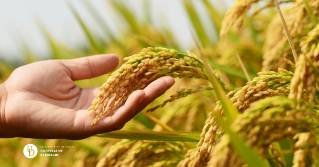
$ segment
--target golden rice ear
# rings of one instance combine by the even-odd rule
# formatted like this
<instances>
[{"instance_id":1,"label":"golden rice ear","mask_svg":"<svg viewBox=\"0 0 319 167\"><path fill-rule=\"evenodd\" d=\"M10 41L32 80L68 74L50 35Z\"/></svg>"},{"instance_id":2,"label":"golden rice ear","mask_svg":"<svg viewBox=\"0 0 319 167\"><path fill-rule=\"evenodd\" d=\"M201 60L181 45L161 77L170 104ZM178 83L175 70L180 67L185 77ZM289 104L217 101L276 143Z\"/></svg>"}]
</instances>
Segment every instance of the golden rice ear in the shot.
<instances>
[{"instance_id":1,"label":"golden rice ear","mask_svg":"<svg viewBox=\"0 0 319 167\"><path fill-rule=\"evenodd\" d=\"M286 11L286 31L291 33L290 43L297 46L292 55L280 18L275 18L267 33L264 53L263 72L259 72L257 77L250 81L246 85L227 94L233 104L241 113L232 125L235 132L246 140L250 146L257 150L260 156L265 156L266 151L270 152L270 157L277 164L284 164L282 157L274 156L278 150L273 146L273 142L279 141L287 137L297 140L293 151L295 155L293 162L295 166L305 166L301 160L305 161L306 156L313 158L316 153L314 149L317 145L316 141L311 134L318 125L317 121L311 121L315 114L309 112L312 105L296 102L295 99L314 102L314 93L317 77L311 67L307 64L307 60L313 62L316 69L319 65L318 54L319 54L318 35L319 29L314 28L309 34L307 29L315 27L314 23L309 20L303 0L296 0L293 6ZM193 54L189 52L183 57L171 50L167 50L167 54L176 56L167 59L161 54L154 56L150 52L157 54L166 48L148 48L139 53L126 58L127 62L118 72L111 76L116 79L111 79L100 89L106 91L99 94L100 99L111 96L110 91L115 97L114 101L107 99L101 106L98 99L93 102L100 105L89 108L93 111L100 110L101 116L109 114L118 101L124 102L130 93L137 89L143 88L159 76L169 75L175 77L190 77L207 79L206 74L202 67L202 61ZM210 112L201 133L198 149L192 149L187 152L185 159L179 162L178 166L246 166L230 144L230 136L224 134L214 118L214 111L223 115L223 108L218 101L214 110ZM117 153L122 159L118 161L117 166L137 165L141 157L147 157L157 152L165 152L172 149L168 147L157 147L160 142L144 142L138 141L129 147L125 157ZM242 23L244 16L252 5L260 0L237 0L226 14L220 35L225 36L233 26L239 27ZM198 91L207 90L203 88L196 88L192 89L181 89L162 104L148 110L152 111L164 106L168 103ZM297 53L301 56L296 68L295 73L285 70L288 64L294 65L291 60ZM157 160L153 165L167 165L176 164L176 160ZM318 0L307 0L311 9L319 9ZM137 85L128 89L126 85L130 85L133 78L138 78ZM114 106L109 109L103 109L106 105ZM304 144L311 144L312 148L305 147ZM179 70L176 70L175 65L179 65ZM127 92L117 97L122 91ZM305 129L310 132L303 133ZM301 108L307 110L302 112ZM97 116L96 121L101 118ZM192 65L187 64L193 61ZM127 74L122 74L125 70ZM290 99L286 98L289 94Z\"/></svg>"},{"instance_id":2,"label":"golden rice ear","mask_svg":"<svg viewBox=\"0 0 319 167\"><path fill-rule=\"evenodd\" d=\"M237 108L240 112L244 113L247 108L254 102L268 97L284 95L288 97L289 91L290 82L293 76L293 73L284 69L278 69L278 72L262 72L258 73L259 76L248 82L245 86L230 92L226 95L230 98L230 100ZM189 152L188 156L186 156L185 160L181 161L180 165L187 163L188 164L196 164L200 166L206 166L210 158L209 154L210 154L214 146L215 145L222 140L218 134L219 127L214 117L213 111L223 115L223 110L221 105L219 101L218 101L214 110L210 112L209 116L205 122L205 126L203 127L200 140L197 145L198 150L194 150Z\"/></svg>"},{"instance_id":3,"label":"golden rice ear","mask_svg":"<svg viewBox=\"0 0 319 167\"><path fill-rule=\"evenodd\" d=\"M92 125L94 125L103 117L108 115L125 102L130 94L136 90L142 89L144 88L153 81L163 76L171 76L175 78L196 78L207 79L206 73L204 70L202 62L192 54L180 54L172 49L157 47L153 48L149 47L144 49L139 53L126 58L127 62L122 65L119 69L115 71L101 87L97 97L92 101L92 105L89 109L89 115L97 111L97 117L93 120Z\"/></svg>"},{"instance_id":4,"label":"golden rice ear","mask_svg":"<svg viewBox=\"0 0 319 167\"><path fill-rule=\"evenodd\" d=\"M124 157L125 157L125 153L127 153L131 147L135 145L138 142L134 140L130 140L124 139L116 143L112 146L110 147L110 151L108 152L106 156L99 160L99 161L96 166L97 167L107 167L114 166L120 162L121 162Z\"/></svg>"},{"instance_id":5,"label":"golden rice ear","mask_svg":"<svg viewBox=\"0 0 319 167\"><path fill-rule=\"evenodd\" d=\"M244 139L245 139L246 143L256 150L259 156L266 156L269 147L272 143L280 141L284 139L299 136L301 141L297 142L293 150L295 153L297 159L304 158L304 153L308 152L315 149L318 145L312 135L316 133L316 128L319 124L317 118L314 122L313 117L316 113L309 110L298 110L297 106L302 104L286 97L273 97L261 100L260 100L252 104L250 108L238 118L236 120L232 125L232 129ZM238 154L233 148L230 143L230 139L228 133L221 138L221 139L214 149L211 156L213 157L209 163L209 166L218 166L223 167L236 165L241 166L245 164ZM306 147L302 143L308 140L307 144L315 144L312 146ZM304 152L300 152L297 150L304 150ZM285 128L285 132L281 130ZM315 156L307 158L315 158ZM305 134L302 132L308 132ZM294 160L294 162L298 160Z\"/></svg>"},{"instance_id":6,"label":"golden rice ear","mask_svg":"<svg viewBox=\"0 0 319 167\"><path fill-rule=\"evenodd\" d=\"M184 88L178 89L176 92L176 94L170 96L170 98L166 100L161 104L147 110L146 112L152 112L160 108L164 107L167 103L172 102L183 97L185 97L192 94L203 91L208 90L213 90L213 88L211 87L203 86L199 86L201 87L191 88L190 89Z\"/></svg>"},{"instance_id":7,"label":"golden rice ear","mask_svg":"<svg viewBox=\"0 0 319 167\"><path fill-rule=\"evenodd\" d=\"M285 34L281 19L278 14L272 21L269 25L266 31L264 49L263 56L264 58L262 71L270 71L275 70L279 68L287 68L288 64L282 59L285 58L289 60L294 60L293 55ZM283 10L284 17L287 24L287 28L289 31L292 39L292 43L294 44L297 55L301 55L301 48L299 44L302 38L309 32L309 28L317 26L311 21L312 15L308 14L303 0L297 0L292 6ZM311 10L314 11L318 11L319 7L317 0L307 0Z\"/></svg>"},{"instance_id":8,"label":"golden rice ear","mask_svg":"<svg viewBox=\"0 0 319 167\"><path fill-rule=\"evenodd\" d=\"M297 148L294 154L293 162L294 166L302 167L303 166L307 166L306 161L307 161L307 157L311 157L311 159L312 159L318 155L318 152L316 148L318 145L315 135L312 134L308 132L304 133L299 133L294 136L293 139L297 141L295 144L295 148ZM305 146L309 147L305 149L304 148Z\"/></svg>"},{"instance_id":9,"label":"golden rice ear","mask_svg":"<svg viewBox=\"0 0 319 167\"><path fill-rule=\"evenodd\" d=\"M277 0L274 0L275 6L276 4L277 11L281 19L282 24L284 28L286 36L288 40L288 42L290 46L291 50L293 54L293 57L295 61L296 64L298 60L298 58L295 48L294 44L291 37L291 34L287 26L286 20L284 19L283 15L279 6L279 4Z\"/></svg>"},{"instance_id":10,"label":"golden rice ear","mask_svg":"<svg viewBox=\"0 0 319 167\"><path fill-rule=\"evenodd\" d=\"M315 28L308 33L308 35L303 38L300 43L300 46L302 53L298 62L296 66L296 68L293 79L292 78L291 88L290 86L291 91L289 95L289 97L295 99L300 99L298 100L304 99L309 102L312 103L314 102L314 98L316 90L315 86L317 82L318 76L314 71L312 67L307 63L307 59L313 63L314 67L315 68L319 68L319 46L317 41L319 40L319 23ZM303 95L304 91L305 89L306 91L305 95Z\"/></svg>"},{"instance_id":11,"label":"golden rice ear","mask_svg":"<svg viewBox=\"0 0 319 167\"><path fill-rule=\"evenodd\" d=\"M117 143L110 148L111 151L107 153L107 155L98 162L97 167L106 167L117 166L121 167L134 166L176 166L186 152L186 148L184 143L180 142L147 141L129 140L122 140Z\"/></svg>"},{"instance_id":12,"label":"golden rice ear","mask_svg":"<svg viewBox=\"0 0 319 167\"><path fill-rule=\"evenodd\" d=\"M248 11L251 7L251 5L258 2L260 0L236 0L232 6L226 13L224 18L222 22L222 27L220 32L220 36L223 37L227 35L229 31L232 26L238 27L242 24L243 20L243 19Z\"/></svg>"}]
</instances>

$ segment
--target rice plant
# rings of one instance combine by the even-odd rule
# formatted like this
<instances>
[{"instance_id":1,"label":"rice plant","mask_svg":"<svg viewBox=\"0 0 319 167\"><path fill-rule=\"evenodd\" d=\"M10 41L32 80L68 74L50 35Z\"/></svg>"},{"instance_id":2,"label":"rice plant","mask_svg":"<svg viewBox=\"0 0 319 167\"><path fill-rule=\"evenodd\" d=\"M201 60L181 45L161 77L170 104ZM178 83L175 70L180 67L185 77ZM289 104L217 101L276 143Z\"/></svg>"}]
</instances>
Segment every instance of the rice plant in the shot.
<instances>
[{"instance_id":1,"label":"rice plant","mask_svg":"<svg viewBox=\"0 0 319 167\"><path fill-rule=\"evenodd\" d=\"M177 41L172 35L170 29L153 27L151 19L144 18L147 22L139 23L140 18L130 10L129 5L122 1L108 1L117 13L118 19L129 25L123 38L114 37L107 24L101 21L102 15L96 12L93 6L87 2L86 6L93 19L105 30L107 40L97 38L86 23L71 5L70 8L88 38L88 46L80 49L66 46L55 40L44 26L40 27L52 51L52 58L57 59L79 57L97 53L117 53L123 60L119 68L112 73L91 80L75 81L79 86L100 86L100 91L88 110L88 114L97 113L96 119L92 123L93 127L100 119L109 114L126 100L129 94L136 90L145 88L153 80L166 75L178 78L174 87L156 100L129 122L122 130L98 135L80 141L29 139L20 138L8 139L0 139L0 150L7 153L0 156L0 161L7 166L18 166L27 163L31 166L124 166L216 166L220 167L237 166L292 166L297 167L318 166L318 136L319 116L318 110L319 40L319 0L283 0L279 1L235 0L232 6L225 12L216 10L217 6L207 0L199 1L184 0L180 2L184 8L191 24L190 34L194 31L194 47L186 51L181 50ZM18 161L22 157L14 155L26 144L32 142L41 145L75 145L76 149L66 151L62 157L43 157L29 161ZM211 23L220 37L213 41L204 29L205 25L199 18L199 12L194 3L203 4ZM0 82L4 81L14 69L14 65L0 61ZM32 53L26 52L28 63L32 62ZM145 1L145 14L149 12ZM134 38L124 38L129 36Z\"/></svg>"}]
</instances>

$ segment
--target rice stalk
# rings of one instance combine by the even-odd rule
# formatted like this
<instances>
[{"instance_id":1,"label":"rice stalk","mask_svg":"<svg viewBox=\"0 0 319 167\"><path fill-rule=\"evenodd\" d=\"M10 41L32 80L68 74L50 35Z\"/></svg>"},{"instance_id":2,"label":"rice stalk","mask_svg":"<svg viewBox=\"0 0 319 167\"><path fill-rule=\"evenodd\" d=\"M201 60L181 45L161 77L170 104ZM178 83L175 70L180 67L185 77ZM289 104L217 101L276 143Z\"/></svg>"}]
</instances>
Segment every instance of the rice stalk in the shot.
<instances>
[{"instance_id":1,"label":"rice stalk","mask_svg":"<svg viewBox=\"0 0 319 167\"><path fill-rule=\"evenodd\" d=\"M270 3L259 9L253 13L251 17L252 17L252 18L258 14L262 11L268 8L272 7L276 7L276 4L275 4L271 2ZM291 3L296 1L294 0L288 0L286 1L282 1L278 2L278 4Z\"/></svg>"},{"instance_id":2,"label":"rice stalk","mask_svg":"<svg viewBox=\"0 0 319 167\"><path fill-rule=\"evenodd\" d=\"M286 138L293 137L297 134L303 132L314 134L318 133L318 117L317 113L306 104L283 97L271 97L259 101L252 104L250 108L237 118L232 126L233 130L245 138L247 144L251 146L256 150L257 150L259 155L265 157L267 149L271 143L282 140ZM219 167L223 167L237 165L241 166L245 164L243 162L239 157L237 153L236 154L230 144L229 134L225 134L212 152L212 158L208 165ZM304 109L296 109L299 104L308 108Z\"/></svg>"},{"instance_id":3,"label":"rice stalk","mask_svg":"<svg viewBox=\"0 0 319 167\"><path fill-rule=\"evenodd\" d=\"M160 126L164 129L168 131L174 131L174 130L165 124L163 123L159 120L153 116L144 111L142 111L143 114L155 123Z\"/></svg>"},{"instance_id":4,"label":"rice stalk","mask_svg":"<svg viewBox=\"0 0 319 167\"><path fill-rule=\"evenodd\" d=\"M135 144L135 142L131 140L127 140L125 139L118 142L110 148L110 150L105 157L100 160L96 166L99 167L103 167L114 166L121 160L124 155L128 150L130 148Z\"/></svg>"},{"instance_id":5,"label":"rice stalk","mask_svg":"<svg viewBox=\"0 0 319 167\"><path fill-rule=\"evenodd\" d=\"M211 87L203 86L199 86L201 87L192 88L186 89L188 88L182 88L177 90L176 93L176 94L170 96L170 98L166 100L161 104L147 110L146 112L152 112L158 109L159 108L160 108L164 107L167 103L172 102L176 100L187 96L195 93L207 90L213 90L213 88Z\"/></svg>"},{"instance_id":6,"label":"rice stalk","mask_svg":"<svg viewBox=\"0 0 319 167\"><path fill-rule=\"evenodd\" d=\"M251 82L248 82L245 86L234 91L229 92L227 95L230 99L230 100L238 110L240 112L244 112L244 110L248 108L249 104L260 99L271 96L276 96L282 94L289 94L289 85L292 78L292 73L283 69L279 69L279 73L273 72L262 72L258 73L259 77L254 78ZM205 142L205 146L206 150L212 143L208 145L209 141L211 142L209 135L205 137L208 131L216 132L217 129L215 120L214 120L212 115L210 113L210 117L206 120L206 124L202 132L202 140L199 142L198 147L201 151L202 146ZM217 112L221 113L223 112L221 106L218 101L217 104L213 112ZM207 129L210 127L210 130Z\"/></svg>"},{"instance_id":7,"label":"rice stalk","mask_svg":"<svg viewBox=\"0 0 319 167\"><path fill-rule=\"evenodd\" d=\"M142 166L176 166L179 161L183 158L183 156L186 152L186 148L184 144L180 142L170 142L148 141L132 141L122 140L114 145L111 149L112 151L107 154L104 158L100 160L97 166L100 167L107 167L111 166L118 167L126 167L131 166L129 167ZM129 144L126 143L129 142Z\"/></svg>"},{"instance_id":8,"label":"rice stalk","mask_svg":"<svg viewBox=\"0 0 319 167\"><path fill-rule=\"evenodd\" d=\"M238 59L238 61L239 61L242 68L245 74L248 81L252 81L251 80L246 68L243 63L237 51L236 50L236 55Z\"/></svg>"},{"instance_id":9,"label":"rice stalk","mask_svg":"<svg viewBox=\"0 0 319 167\"><path fill-rule=\"evenodd\" d=\"M238 37L232 34L226 39L215 44L211 44L205 49L211 56L214 61L209 62L215 67L220 67L221 71L236 77L230 78L223 73L218 79L221 84L223 80L228 80L227 84L232 91L228 91L224 85L223 88L240 113L232 125L238 134L247 140L247 144L258 150L260 156L267 159L271 166L294 166L315 166L318 161L318 143L315 138L318 130L317 101L319 87L317 86L318 72L318 34L319 30L317 25L319 4L319 0L296 0L292 5L283 11L292 40L290 42L294 44L296 52L300 57L297 64L292 63L293 54L284 34L284 30L279 15L275 17L268 27L266 36L263 29L271 17L267 15L261 15L268 19L255 17L249 28ZM122 140L108 150L104 147L107 152L106 157L99 162L99 166L233 166L247 166L230 143L230 135L224 134L224 130L217 124L213 114L219 113L225 115L221 103L217 102L215 109L209 114L202 132L198 148L188 150L182 142L152 142ZM187 77L209 79L200 60L191 53L185 54L171 53L171 49L153 48L147 48L145 56L140 54L127 58L128 62L120 70L113 73L108 82L103 85L91 112L97 112L98 116L95 121L112 112L123 103L129 94L138 89L142 89L153 80L160 76L169 75L176 77ZM117 50L123 45L128 53L136 53L147 45L168 47L172 39L163 37L160 29L155 29L151 26L139 26L137 16L123 3L114 3L131 27L130 33L125 35L135 37L120 41L120 46L114 41L106 48L105 52L125 53ZM201 98L195 99L178 100L178 103L185 103L185 107L181 109L178 104L168 110L165 115L161 113L160 121L167 119L165 123L170 123L174 129L182 129L182 124L190 124L190 122L199 122L200 127L205 114L206 107L197 107ZM232 8L227 12L223 25L221 36L225 36L229 31L231 27L240 27L247 12L259 0L237 0ZM250 72L254 73L259 70L262 54L264 58L263 68L258 77L242 86L245 76L243 72L238 73L239 64L233 52L226 51L233 45L237 46ZM75 155L76 159L72 164L76 165L89 166L95 162L86 163L100 153L102 149L90 148L85 145L77 143L82 147ZM4 162L11 157L16 157L9 163L5 162L4 166L13 164L21 158L8 150L9 146L20 149L20 140L13 139L9 141L2 142L1 151L9 153L0 158ZM182 89L161 104L150 110L162 107L169 102L185 97L198 91L211 90L211 87L197 87L190 89ZM71 58L75 50L65 55L66 48L59 45L56 41L52 41L48 38L56 58ZM0 61L0 82L10 76L2 71L4 66ZM41 166L49 165L54 166L51 159L47 158L40 162ZM292 141L292 147L285 148L281 147L283 140ZM262 41L257 44L255 40L248 38L247 34L257 30L259 32L249 37ZM272 72L280 68L289 69L289 64L295 69L295 73L281 69L277 72ZM162 56L152 56L163 51L172 57L166 56L161 60ZM86 55L95 52L90 48L84 48ZM271 0L263 2L269 3L266 7L274 6ZM138 126L134 125L127 128L140 130ZM197 63L186 64L188 58ZM192 10L188 14L196 12L192 6L187 7ZM251 64L256 64L255 70L251 70ZM263 28L258 27L261 22L265 22ZM263 47L265 54L261 53L259 47ZM146 57L149 52L153 52L151 57ZM171 70L169 68L178 64L175 69ZM149 125L144 127L151 129L153 125ZM276 96L289 96L289 99ZM237 69L227 68L234 65ZM99 85L100 83L91 84L88 86ZM241 86L241 88L233 90L232 88ZM191 125L188 130L195 130ZM288 0L277 3L292 2ZM182 114L177 112L185 109ZM24 164L24 159L18 164ZM149 64L150 60L156 64ZM226 65L220 66L216 62ZM294 153L293 157L286 157ZM108 140L98 146L104 145ZM268 97L274 98L261 100ZM214 107L213 103L208 107ZM135 121L144 125L141 121ZM128 132L128 136L134 136ZM202 117L197 116L202 113Z\"/></svg>"},{"instance_id":10,"label":"rice stalk","mask_svg":"<svg viewBox=\"0 0 319 167\"><path fill-rule=\"evenodd\" d=\"M94 112L98 114L92 123L92 125L96 124L99 119L110 114L110 112L122 105L133 91L144 88L153 81L163 76L171 76L175 78L197 78L208 79L204 70L202 62L193 55L178 54L175 50L157 47L153 48L149 47L144 49L140 53L123 59L128 61L122 65L119 69L112 73L110 78L101 87L97 97L93 100L92 105L89 109L89 116Z\"/></svg>"},{"instance_id":11,"label":"rice stalk","mask_svg":"<svg viewBox=\"0 0 319 167\"><path fill-rule=\"evenodd\" d=\"M224 18L222 22L222 27L220 32L220 36L222 37L226 36L232 26L240 27L242 24L245 15L251 7L251 5L258 2L260 0L236 0L232 6L226 13Z\"/></svg>"},{"instance_id":12,"label":"rice stalk","mask_svg":"<svg viewBox=\"0 0 319 167\"><path fill-rule=\"evenodd\" d=\"M298 167L315 166L317 162L316 157L316 156L318 153L316 147L318 147L318 144L316 139L314 135L308 132L304 133L301 133L297 134L293 137L295 140L299 140L295 143L295 148L293 163L293 167ZM308 157L312 159L313 161L311 165L307 164L307 159Z\"/></svg>"},{"instance_id":13,"label":"rice stalk","mask_svg":"<svg viewBox=\"0 0 319 167\"><path fill-rule=\"evenodd\" d=\"M274 72L262 72L258 73L259 77L254 78L253 80L249 82L243 87L228 93L227 96L236 108L242 113L248 108L251 103L267 97L278 96L283 95L288 96L289 92L289 88L293 73L289 71L280 68L278 73ZM221 105L219 101L218 101L214 110L210 112L209 116L206 121L201 134L201 138L197 145L198 150L190 150L183 161L180 162L180 166L184 166L187 164L190 166L201 166L205 165L209 160L209 155L214 147L219 127L216 121L212 112L218 113L223 115L223 110Z\"/></svg>"},{"instance_id":14,"label":"rice stalk","mask_svg":"<svg viewBox=\"0 0 319 167\"><path fill-rule=\"evenodd\" d=\"M319 23L314 29L309 32L307 36L302 39L300 43L300 47L302 52L301 56L294 73L294 76L291 83L291 91L289 95L290 98L299 99L299 100L303 98L307 101L314 102L315 90L316 92L315 86L314 86L317 81L318 76L314 71L312 67L308 64L307 63L307 59L311 60L313 65L317 68L319 67L319 46L317 42L319 39ZM303 95L303 91L306 90L306 92L304 96Z\"/></svg>"},{"instance_id":15,"label":"rice stalk","mask_svg":"<svg viewBox=\"0 0 319 167\"><path fill-rule=\"evenodd\" d=\"M263 56L264 58L262 71L268 71L275 70L278 68L287 68L287 63L282 59L285 58L291 61L293 56L291 52L291 49L286 39L284 33L284 29L282 25L281 27L282 22L279 16L276 16L271 23L270 23L266 32L264 48L264 52ZM288 8L283 11L287 25L287 29L289 30L292 41L291 41L295 47L297 55L301 55L301 49L299 43L302 37L306 36L309 31L309 29L313 29L316 25L309 21L310 19L305 8L305 6L302 0L296 0L292 7ZM319 5L318 0L309 0L308 3L313 12L319 10Z\"/></svg>"},{"instance_id":16,"label":"rice stalk","mask_svg":"<svg viewBox=\"0 0 319 167\"><path fill-rule=\"evenodd\" d=\"M281 10L277 1L278 0L274 0L274 1L276 5L276 7L282 22L282 24L284 28L288 41L292 51L295 62L296 64L298 60L298 57L295 49L294 44L291 38L290 32L287 27L287 24L282 14Z\"/></svg>"}]
</instances>

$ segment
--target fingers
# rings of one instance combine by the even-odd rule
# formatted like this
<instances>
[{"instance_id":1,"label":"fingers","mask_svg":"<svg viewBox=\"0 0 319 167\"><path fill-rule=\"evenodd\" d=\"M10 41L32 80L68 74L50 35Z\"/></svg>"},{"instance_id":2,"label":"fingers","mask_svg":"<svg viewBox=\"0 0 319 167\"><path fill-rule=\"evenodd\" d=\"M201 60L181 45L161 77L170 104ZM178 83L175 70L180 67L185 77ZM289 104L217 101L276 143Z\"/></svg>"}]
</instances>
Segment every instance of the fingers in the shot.
<instances>
[{"instance_id":1,"label":"fingers","mask_svg":"<svg viewBox=\"0 0 319 167\"><path fill-rule=\"evenodd\" d=\"M175 81L172 77L168 76L164 76L166 77L162 77L156 80L150 84L144 89L145 95L144 99L142 100L140 105L138 109L141 111L142 110L150 103L156 99L156 98L162 94L168 89L175 83Z\"/></svg>"},{"instance_id":2,"label":"fingers","mask_svg":"<svg viewBox=\"0 0 319 167\"><path fill-rule=\"evenodd\" d=\"M75 124L80 122L80 125L75 125L75 127L79 127L84 128L81 132L86 134L93 135L99 133L103 133L111 131L120 129L139 112L142 110L150 103L172 86L175 82L173 78L168 76L166 76L156 80L149 85L143 90L138 90L132 93L128 98L124 105L117 110L113 115L110 115L100 120L96 125L92 126L90 124L96 116L92 115L88 118L85 112L85 116L79 113L78 112L76 120L82 120L80 121L75 121L74 120Z\"/></svg>"},{"instance_id":3,"label":"fingers","mask_svg":"<svg viewBox=\"0 0 319 167\"><path fill-rule=\"evenodd\" d=\"M67 67L70 72L70 74L69 74L73 81L74 80L78 80L91 78L99 76L107 73L111 71L117 67L119 60L117 56L113 54L106 54L102 55L98 55L80 58L76 59L68 60L62 60L62 63Z\"/></svg>"},{"instance_id":4,"label":"fingers","mask_svg":"<svg viewBox=\"0 0 319 167\"><path fill-rule=\"evenodd\" d=\"M143 90L140 90L133 92L128 98L124 105L117 110L113 115L110 115L100 120L96 125L92 126L90 124L86 124L87 127L90 135L99 133L103 133L112 131L122 129L122 127L138 113L138 106L139 106L142 99L144 98L145 94ZM91 120L89 119L91 123L96 115L93 115Z\"/></svg>"},{"instance_id":5,"label":"fingers","mask_svg":"<svg viewBox=\"0 0 319 167\"><path fill-rule=\"evenodd\" d=\"M129 97L125 103L125 105L120 108L120 109L116 111L112 117L115 130L119 130L120 129L139 112L144 109L147 105L153 101L164 92L172 86L175 82L173 78L171 77L165 76L153 82L149 85L143 90L138 90L132 93Z\"/></svg>"},{"instance_id":6,"label":"fingers","mask_svg":"<svg viewBox=\"0 0 319 167\"><path fill-rule=\"evenodd\" d=\"M129 97L123 106L117 110L113 116L112 115L113 124L112 126L117 130L122 129L122 128L125 124L127 122L130 120L139 112L138 109L141 102L144 98L145 97L145 93L143 90L140 90L133 92Z\"/></svg>"}]
</instances>

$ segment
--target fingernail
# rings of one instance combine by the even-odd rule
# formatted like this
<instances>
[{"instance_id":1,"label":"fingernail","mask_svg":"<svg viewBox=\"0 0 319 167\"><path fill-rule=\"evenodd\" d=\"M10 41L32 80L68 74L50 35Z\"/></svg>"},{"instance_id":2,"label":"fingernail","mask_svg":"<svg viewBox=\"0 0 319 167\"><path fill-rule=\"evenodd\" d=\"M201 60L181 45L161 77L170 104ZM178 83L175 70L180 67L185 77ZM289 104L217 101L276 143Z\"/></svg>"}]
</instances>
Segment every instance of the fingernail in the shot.
<instances>
[{"instance_id":1,"label":"fingernail","mask_svg":"<svg viewBox=\"0 0 319 167\"><path fill-rule=\"evenodd\" d=\"M173 86L175 82L174 78L170 77L164 77L165 82L166 80L167 86L165 90L166 90Z\"/></svg>"},{"instance_id":2,"label":"fingernail","mask_svg":"<svg viewBox=\"0 0 319 167\"><path fill-rule=\"evenodd\" d=\"M164 79L167 83L169 85L173 85L175 82L174 78L167 76L165 77L164 78Z\"/></svg>"}]
</instances>

